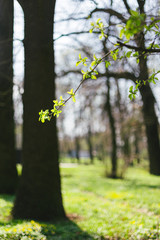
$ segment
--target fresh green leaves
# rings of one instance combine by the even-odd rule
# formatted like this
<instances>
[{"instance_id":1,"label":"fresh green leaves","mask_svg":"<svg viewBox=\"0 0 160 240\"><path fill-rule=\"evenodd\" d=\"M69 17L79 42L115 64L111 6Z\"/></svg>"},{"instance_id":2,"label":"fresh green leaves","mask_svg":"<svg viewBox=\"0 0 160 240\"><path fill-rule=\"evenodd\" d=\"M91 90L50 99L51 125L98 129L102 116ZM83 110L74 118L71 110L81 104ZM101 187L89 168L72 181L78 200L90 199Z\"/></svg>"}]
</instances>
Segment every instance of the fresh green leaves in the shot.
<instances>
[{"instance_id":1,"label":"fresh green leaves","mask_svg":"<svg viewBox=\"0 0 160 240\"><path fill-rule=\"evenodd\" d=\"M109 66L111 66L111 63L109 61L105 61L105 65L107 69Z\"/></svg>"},{"instance_id":2,"label":"fresh green leaves","mask_svg":"<svg viewBox=\"0 0 160 240\"><path fill-rule=\"evenodd\" d=\"M43 124L46 120L50 121L51 117L49 115L49 110L48 109L44 111L42 109L39 113L39 122L40 120Z\"/></svg>"},{"instance_id":3,"label":"fresh green leaves","mask_svg":"<svg viewBox=\"0 0 160 240\"><path fill-rule=\"evenodd\" d=\"M149 78L148 82L151 83L156 84L156 81L158 81L158 78L155 76L160 73L160 71L155 72L155 70L153 70L153 73Z\"/></svg>"},{"instance_id":4,"label":"fresh green leaves","mask_svg":"<svg viewBox=\"0 0 160 240\"><path fill-rule=\"evenodd\" d=\"M132 100L136 98L136 95L139 89L142 85L146 85L147 83L151 83L156 84L156 81L158 81L158 78L155 76L160 73L160 71L155 72L155 70L153 70L153 74L150 76L148 80L138 80L137 79L136 84L134 89L132 85L129 89L129 96L130 100Z\"/></svg>"},{"instance_id":5,"label":"fresh green leaves","mask_svg":"<svg viewBox=\"0 0 160 240\"><path fill-rule=\"evenodd\" d=\"M135 88L134 90L132 85L129 89L129 96L130 100L132 100L136 98L136 95L140 86L141 86L141 81L138 81L137 79Z\"/></svg>"},{"instance_id":6,"label":"fresh green leaves","mask_svg":"<svg viewBox=\"0 0 160 240\"><path fill-rule=\"evenodd\" d=\"M75 96L75 92L74 94L73 89L72 89L68 92L67 92L72 98L73 102L76 102Z\"/></svg>"},{"instance_id":7,"label":"fresh green leaves","mask_svg":"<svg viewBox=\"0 0 160 240\"><path fill-rule=\"evenodd\" d=\"M124 27L123 26L120 32L120 38L122 38L124 34L124 36L125 36L127 40L131 40L129 39L136 34L141 32L142 31L143 31L145 24L146 15L145 14L141 14L137 11L130 10L131 15Z\"/></svg>"},{"instance_id":8,"label":"fresh green leaves","mask_svg":"<svg viewBox=\"0 0 160 240\"><path fill-rule=\"evenodd\" d=\"M110 52L110 54L114 61L116 61L118 57L118 55L119 49L117 49L115 50Z\"/></svg>"},{"instance_id":9,"label":"fresh green leaves","mask_svg":"<svg viewBox=\"0 0 160 240\"><path fill-rule=\"evenodd\" d=\"M102 40L103 38L107 38L108 37L105 33L105 27L103 23L100 18L98 19L97 19L96 23L92 22L91 23L91 29L88 31L91 33L93 33L94 30L99 30L101 34L99 35L99 39Z\"/></svg>"},{"instance_id":10,"label":"fresh green leaves","mask_svg":"<svg viewBox=\"0 0 160 240\"><path fill-rule=\"evenodd\" d=\"M86 57L82 59L81 54L79 54L79 61L77 61L76 66L77 66L81 63L85 66L87 66L86 60L89 58Z\"/></svg>"},{"instance_id":11,"label":"fresh green leaves","mask_svg":"<svg viewBox=\"0 0 160 240\"><path fill-rule=\"evenodd\" d=\"M48 109L44 111L42 109L39 113L39 122L40 120L43 124L47 119L49 122L52 117L52 115L55 116L59 117L59 114L63 111L59 109L63 106L65 106L65 102L67 102L62 98L64 97L60 96L60 101L56 100L53 100L53 109L52 109L49 111Z\"/></svg>"}]
</instances>

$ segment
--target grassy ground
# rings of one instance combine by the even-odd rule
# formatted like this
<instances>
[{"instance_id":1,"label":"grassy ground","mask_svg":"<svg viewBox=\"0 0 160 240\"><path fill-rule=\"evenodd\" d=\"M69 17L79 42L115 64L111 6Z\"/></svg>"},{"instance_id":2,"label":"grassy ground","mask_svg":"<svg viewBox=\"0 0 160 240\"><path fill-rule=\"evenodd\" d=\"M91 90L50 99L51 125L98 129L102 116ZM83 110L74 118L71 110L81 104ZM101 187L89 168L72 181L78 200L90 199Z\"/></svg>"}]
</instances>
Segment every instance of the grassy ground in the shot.
<instances>
[{"instance_id":1,"label":"grassy ground","mask_svg":"<svg viewBox=\"0 0 160 240\"><path fill-rule=\"evenodd\" d=\"M104 177L104 166L100 165L93 166L85 165L70 165L67 167L66 165L61 168L62 182L62 187L65 210L70 220L56 223L43 223L31 221L12 221L9 216L13 204L14 196L0 196L0 239L4 239L27 240L31 239L40 240L55 240L62 240L101 239L134 239L160 239L160 177L151 176L144 169L132 168L128 169L124 180L120 179L108 179Z\"/></svg>"}]
</instances>

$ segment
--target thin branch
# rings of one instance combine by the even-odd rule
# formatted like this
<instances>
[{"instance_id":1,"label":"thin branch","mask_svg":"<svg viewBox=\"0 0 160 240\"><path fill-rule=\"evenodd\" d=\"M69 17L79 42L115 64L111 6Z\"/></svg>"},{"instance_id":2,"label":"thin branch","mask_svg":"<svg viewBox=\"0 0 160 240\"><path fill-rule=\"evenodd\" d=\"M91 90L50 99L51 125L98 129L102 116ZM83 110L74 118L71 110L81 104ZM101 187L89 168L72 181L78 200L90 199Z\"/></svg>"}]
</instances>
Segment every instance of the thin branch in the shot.
<instances>
[{"instance_id":1,"label":"thin branch","mask_svg":"<svg viewBox=\"0 0 160 240\"><path fill-rule=\"evenodd\" d=\"M77 18L73 17L69 17L69 18L59 20L54 22L54 23L58 23L72 20L75 21L82 20L86 20L89 18L85 17L81 17Z\"/></svg>"},{"instance_id":2,"label":"thin branch","mask_svg":"<svg viewBox=\"0 0 160 240\"><path fill-rule=\"evenodd\" d=\"M130 14L130 7L127 2L126 0L123 0L123 2L129 14Z\"/></svg>"},{"instance_id":3,"label":"thin branch","mask_svg":"<svg viewBox=\"0 0 160 240\"><path fill-rule=\"evenodd\" d=\"M54 41L55 41L63 37L64 37L72 35L86 34L88 34L88 31L83 31L79 32L71 32L66 34L62 34L58 37L53 40Z\"/></svg>"},{"instance_id":4,"label":"thin branch","mask_svg":"<svg viewBox=\"0 0 160 240\"><path fill-rule=\"evenodd\" d=\"M129 79L135 82L137 79L137 77L133 74L135 73L125 72L112 72L108 71L106 75L106 73L97 75L100 77L110 77L108 78L112 77L116 79L124 78L125 79Z\"/></svg>"},{"instance_id":5,"label":"thin branch","mask_svg":"<svg viewBox=\"0 0 160 240\"><path fill-rule=\"evenodd\" d=\"M108 8L109 9L100 8L96 8L92 11L91 12L89 16L91 17L93 13L100 12L102 12L110 14L111 16L115 16L123 22L125 23L127 20L123 15L116 11L112 9Z\"/></svg>"},{"instance_id":6,"label":"thin branch","mask_svg":"<svg viewBox=\"0 0 160 240\"><path fill-rule=\"evenodd\" d=\"M125 44L119 41L117 43L120 45L118 46L129 48L127 49L132 49L133 51L133 49L140 52L151 53L160 53L160 49L148 49L140 47L138 47L131 45Z\"/></svg>"},{"instance_id":7,"label":"thin branch","mask_svg":"<svg viewBox=\"0 0 160 240\"><path fill-rule=\"evenodd\" d=\"M100 60L93 68L89 73L90 73L90 74L94 72L94 71L100 63L101 62L108 57L111 53L111 51L108 52L108 53L103 56ZM91 78L83 79L82 77L82 79L77 87L74 92L74 96L75 95L81 86L84 82L90 79ZM64 99L63 105L65 105L72 97L72 95L70 95L65 101ZM120 48L118 47L113 50L114 51L115 51ZM60 106L56 109L58 110L63 106ZM54 113L50 113L50 118L53 114Z\"/></svg>"},{"instance_id":8,"label":"thin branch","mask_svg":"<svg viewBox=\"0 0 160 240\"><path fill-rule=\"evenodd\" d=\"M94 0L91 0L97 7L98 3Z\"/></svg>"},{"instance_id":9,"label":"thin branch","mask_svg":"<svg viewBox=\"0 0 160 240\"><path fill-rule=\"evenodd\" d=\"M64 71L57 75L58 78L60 78L72 73L77 74L83 75L82 74L80 70L67 70L69 71Z\"/></svg>"},{"instance_id":10,"label":"thin branch","mask_svg":"<svg viewBox=\"0 0 160 240\"><path fill-rule=\"evenodd\" d=\"M138 6L139 4L140 13L144 13L144 8L145 0L137 0Z\"/></svg>"}]
</instances>

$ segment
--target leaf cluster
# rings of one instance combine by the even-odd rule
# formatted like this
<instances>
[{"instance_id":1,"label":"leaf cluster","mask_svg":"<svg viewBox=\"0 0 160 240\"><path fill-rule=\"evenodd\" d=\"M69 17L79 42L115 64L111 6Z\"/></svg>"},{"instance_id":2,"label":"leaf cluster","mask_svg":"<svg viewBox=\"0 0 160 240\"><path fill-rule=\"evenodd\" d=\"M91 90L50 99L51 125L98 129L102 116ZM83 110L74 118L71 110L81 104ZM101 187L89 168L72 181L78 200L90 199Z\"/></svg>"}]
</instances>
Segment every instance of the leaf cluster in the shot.
<instances>
[{"instance_id":1,"label":"leaf cluster","mask_svg":"<svg viewBox=\"0 0 160 240\"><path fill-rule=\"evenodd\" d=\"M93 33L94 30L99 30L101 34L99 35L99 39L102 40L103 38L107 38L107 35L105 33L105 27L103 23L100 18L95 22L97 23L91 22L91 29L88 31L91 33Z\"/></svg>"},{"instance_id":2,"label":"leaf cluster","mask_svg":"<svg viewBox=\"0 0 160 240\"><path fill-rule=\"evenodd\" d=\"M141 32L142 31L143 31L145 23L146 15L144 14L140 14L140 13L136 11L130 10L131 15L126 24L121 30L120 33L120 38L124 37L122 36L124 35L128 40L133 36L136 34Z\"/></svg>"}]
</instances>

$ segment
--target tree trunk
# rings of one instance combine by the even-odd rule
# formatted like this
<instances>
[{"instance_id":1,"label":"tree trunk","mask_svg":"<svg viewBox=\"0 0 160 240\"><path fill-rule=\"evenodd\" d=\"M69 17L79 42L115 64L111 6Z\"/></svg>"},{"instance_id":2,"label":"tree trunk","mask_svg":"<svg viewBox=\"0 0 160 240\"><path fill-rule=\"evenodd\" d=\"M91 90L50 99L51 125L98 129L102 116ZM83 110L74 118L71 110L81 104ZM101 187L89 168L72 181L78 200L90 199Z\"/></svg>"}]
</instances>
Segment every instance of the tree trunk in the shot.
<instances>
[{"instance_id":1,"label":"tree trunk","mask_svg":"<svg viewBox=\"0 0 160 240\"><path fill-rule=\"evenodd\" d=\"M115 121L113 115L111 106L110 95L110 80L108 77L107 81L107 85L108 91L107 96L106 109L108 113L110 127L111 131L112 147L111 159L112 167L111 177L114 178L118 177L117 176L117 151L116 134Z\"/></svg>"},{"instance_id":2,"label":"tree trunk","mask_svg":"<svg viewBox=\"0 0 160 240\"><path fill-rule=\"evenodd\" d=\"M134 132L134 138L135 152L135 156L138 164L140 164L140 152L139 145L140 135L138 130L137 128Z\"/></svg>"},{"instance_id":3,"label":"tree trunk","mask_svg":"<svg viewBox=\"0 0 160 240\"><path fill-rule=\"evenodd\" d=\"M94 162L93 149L91 137L92 133L91 135L91 128L92 127L88 126L88 133L87 140L89 153L90 161L91 164L95 163Z\"/></svg>"},{"instance_id":4,"label":"tree trunk","mask_svg":"<svg viewBox=\"0 0 160 240\"><path fill-rule=\"evenodd\" d=\"M146 130L147 139L148 147L149 158L150 164L150 173L156 175L160 175L160 149L158 131L158 120L156 115L154 106L155 100L151 89L149 85L148 85L140 88L140 92L142 97L143 103L143 113Z\"/></svg>"},{"instance_id":5,"label":"tree trunk","mask_svg":"<svg viewBox=\"0 0 160 240\"><path fill-rule=\"evenodd\" d=\"M146 129L146 133L148 146L149 159L150 163L150 173L156 175L160 175L160 146L158 132L158 119L155 110L155 99L152 91L148 83L144 86L140 87L140 92L142 97L143 105L143 113L144 121ZM146 60L143 55L140 52L139 63L140 74L139 79L142 80L148 80L149 76L148 75L147 58ZM138 46L144 48L145 46L145 42L144 35L142 32L137 39L137 44Z\"/></svg>"},{"instance_id":6,"label":"tree trunk","mask_svg":"<svg viewBox=\"0 0 160 240\"><path fill-rule=\"evenodd\" d=\"M13 211L14 218L47 220L52 220L65 217L65 215L62 203L58 156L58 146L56 124L56 120L55 118L50 122L43 124L38 121L38 113L41 109L52 108L51 103L55 96L55 83L54 62L53 39L53 20L55 4L55 0L41 1L43 0L23 0L23 7L25 19L25 38L24 42L25 52L25 71L24 94L24 114L23 137L23 168L21 182L17 193Z\"/></svg>"},{"instance_id":7,"label":"tree trunk","mask_svg":"<svg viewBox=\"0 0 160 240\"><path fill-rule=\"evenodd\" d=\"M76 157L77 161L80 165L80 148L79 137L77 137L79 136L75 137L75 143Z\"/></svg>"},{"instance_id":8,"label":"tree trunk","mask_svg":"<svg viewBox=\"0 0 160 240\"><path fill-rule=\"evenodd\" d=\"M13 71L12 67L13 61L13 0L0 0L0 194L4 193L7 194L14 194L17 183L18 177L16 167L16 158L15 145L14 124L13 97L12 95L13 89Z\"/></svg>"}]
</instances>

